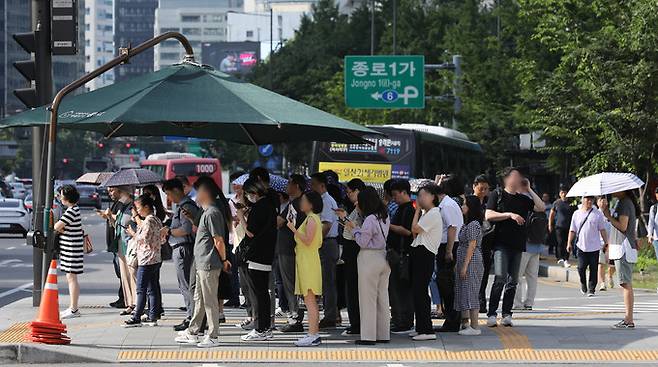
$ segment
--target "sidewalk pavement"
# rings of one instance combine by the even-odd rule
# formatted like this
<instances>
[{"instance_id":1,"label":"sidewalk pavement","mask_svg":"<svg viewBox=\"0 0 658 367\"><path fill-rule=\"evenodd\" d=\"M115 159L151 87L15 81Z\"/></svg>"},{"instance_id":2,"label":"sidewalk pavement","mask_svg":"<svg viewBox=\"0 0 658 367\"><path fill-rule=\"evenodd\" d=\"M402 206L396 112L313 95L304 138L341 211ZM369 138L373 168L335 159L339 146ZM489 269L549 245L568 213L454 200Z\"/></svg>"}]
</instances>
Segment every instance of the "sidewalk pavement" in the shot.
<instances>
[{"instance_id":1,"label":"sidewalk pavement","mask_svg":"<svg viewBox=\"0 0 658 367\"><path fill-rule=\"evenodd\" d=\"M23 342L22 337L27 331L27 323L34 318L37 310L31 306L31 298L26 298L0 308L0 336L0 364L11 363L157 362L334 362L456 362L504 361L509 363L629 361L653 364L658 363L658 323L653 312L637 313L637 323L643 327L630 331L611 331L609 326L622 316L618 310L598 309L594 303L592 310L579 307L590 299L574 298L575 290L568 285L555 286L553 281L541 281L538 303L534 312L520 312L515 314L516 328L482 328L483 334L477 337L463 337L454 333L437 335L437 341L414 342L407 336L392 335L391 343L368 347L358 346L353 343L354 338L341 336L342 329L322 332L323 344L315 348L296 348L292 343L303 334L283 334L277 331L272 341L256 343L243 343L239 337L247 332L233 326L245 317L244 310L226 309L227 323L220 328L220 347L211 349L199 349L194 346L181 346L174 342L175 333L171 327L183 320L184 314L176 308L183 302L179 294L163 294L166 314L157 327L123 328L119 310L108 308L107 303L113 300L112 295L81 295L81 318L65 320L73 344L66 346L55 346ZM607 303L621 299L616 289L598 297L598 303ZM639 294L636 303L658 300L655 294ZM554 308L573 301L575 311ZM60 309L64 309L68 298L60 294ZM480 324L484 324L486 318L482 314ZM286 320L277 319L279 327ZM434 320L437 326L442 321Z\"/></svg>"}]
</instances>

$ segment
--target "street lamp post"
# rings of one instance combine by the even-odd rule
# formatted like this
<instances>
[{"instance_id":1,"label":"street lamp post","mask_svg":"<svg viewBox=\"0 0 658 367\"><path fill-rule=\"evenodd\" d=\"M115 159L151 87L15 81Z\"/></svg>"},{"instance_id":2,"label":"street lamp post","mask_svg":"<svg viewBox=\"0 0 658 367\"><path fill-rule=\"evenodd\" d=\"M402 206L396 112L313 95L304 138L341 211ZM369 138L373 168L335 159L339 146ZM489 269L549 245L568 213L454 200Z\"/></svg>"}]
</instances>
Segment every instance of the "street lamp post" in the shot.
<instances>
[{"instance_id":1,"label":"street lamp post","mask_svg":"<svg viewBox=\"0 0 658 367\"><path fill-rule=\"evenodd\" d=\"M186 37L177 32L167 32L146 41L134 48L121 48L118 56L103 65L74 81L63 88L57 93L48 109L50 113L49 126L47 159L46 192L45 202L47 206L44 212L44 234L47 234L49 244L47 253L49 262L52 257L53 245L54 237L52 231L53 224L50 218L54 196L54 178L58 112L59 106L65 96L92 80L117 66L128 62L130 58L139 54L147 50L164 41L172 38L178 40L185 49L186 54L183 61L194 62L194 56L193 49Z\"/></svg>"}]
</instances>

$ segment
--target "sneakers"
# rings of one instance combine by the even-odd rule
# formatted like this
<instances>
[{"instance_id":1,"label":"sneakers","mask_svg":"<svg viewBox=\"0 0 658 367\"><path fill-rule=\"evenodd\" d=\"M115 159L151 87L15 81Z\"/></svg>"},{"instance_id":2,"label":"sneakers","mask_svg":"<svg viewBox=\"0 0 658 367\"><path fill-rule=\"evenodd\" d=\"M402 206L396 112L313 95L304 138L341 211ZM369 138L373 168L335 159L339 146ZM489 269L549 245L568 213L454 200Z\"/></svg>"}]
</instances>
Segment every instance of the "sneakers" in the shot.
<instances>
[{"instance_id":1,"label":"sneakers","mask_svg":"<svg viewBox=\"0 0 658 367\"><path fill-rule=\"evenodd\" d=\"M319 328L322 329L332 329L336 327L336 321L329 320L325 318L323 318L319 323Z\"/></svg>"},{"instance_id":2,"label":"sneakers","mask_svg":"<svg viewBox=\"0 0 658 367\"><path fill-rule=\"evenodd\" d=\"M235 325L235 326L244 330L251 330L255 329L255 324L252 319L249 318L242 321L242 322Z\"/></svg>"},{"instance_id":3,"label":"sneakers","mask_svg":"<svg viewBox=\"0 0 658 367\"><path fill-rule=\"evenodd\" d=\"M408 336L412 338L420 334L417 333L419 332L413 331L409 333Z\"/></svg>"},{"instance_id":4,"label":"sneakers","mask_svg":"<svg viewBox=\"0 0 658 367\"><path fill-rule=\"evenodd\" d=\"M513 326L512 317L513 316L509 315L502 318L501 324L506 327L511 327Z\"/></svg>"},{"instance_id":5,"label":"sneakers","mask_svg":"<svg viewBox=\"0 0 658 367\"><path fill-rule=\"evenodd\" d=\"M436 340L436 334L432 333L433 334L419 334L413 337L412 336L412 340L417 341L425 341Z\"/></svg>"},{"instance_id":6,"label":"sneakers","mask_svg":"<svg viewBox=\"0 0 658 367\"><path fill-rule=\"evenodd\" d=\"M586 285L581 285L581 290L580 290L582 295L586 295L588 291L588 289Z\"/></svg>"},{"instance_id":7,"label":"sneakers","mask_svg":"<svg viewBox=\"0 0 658 367\"><path fill-rule=\"evenodd\" d=\"M559 259L557 262L558 265L564 265L565 260L563 259Z\"/></svg>"},{"instance_id":8,"label":"sneakers","mask_svg":"<svg viewBox=\"0 0 658 367\"><path fill-rule=\"evenodd\" d=\"M341 336L349 336L360 335L360 330L355 330L351 328L346 328L341 334Z\"/></svg>"},{"instance_id":9,"label":"sneakers","mask_svg":"<svg viewBox=\"0 0 658 367\"><path fill-rule=\"evenodd\" d=\"M564 260L563 264L564 268L569 268L571 266L569 262L566 260Z\"/></svg>"},{"instance_id":10,"label":"sneakers","mask_svg":"<svg viewBox=\"0 0 658 367\"><path fill-rule=\"evenodd\" d=\"M523 310L527 311L531 311L533 310L533 306L528 305L524 305L523 308Z\"/></svg>"},{"instance_id":11,"label":"sneakers","mask_svg":"<svg viewBox=\"0 0 658 367\"><path fill-rule=\"evenodd\" d=\"M249 333L241 337L241 340L246 342L263 341L271 340L273 337L273 335L270 330L270 332L259 332L254 329Z\"/></svg>"},{"instance_id":12,"label":"sneakers","mask_svg":"<svg viewBox=\"0 0 658 367\"><path fill-rule=\"evenodd\" d=\"M141 320L132 318L130 318L124 322L124 326L125 328L140 327L142 326Z\"/></svg>"},{"instance_id":13,"label":"sneakers","mask_svg":"<svg viewBox=\"0 0 658 367\"><path fill-rule=\"evenodd\" d=\"M185 331L189 326L190 320L186 319L181 322L181 323L176 325L173 327L175 331Z\"/></svg>"},{"instance_id":14,"label":"sneakers","mask_svg":"<svg viewBox=\"0 0 658 367\"><path fill-rule=\"evenodd\" d=\"M286 318L288 317L288 313L284 311L283 311L281 307L278 307L275 312L275 317L282 318Z\"/></svg>"},{"instance_id":15,"label":"sneakers","mask_svg":"<svg viewBox=\"0 0 658 367\"><path fill-rule=\"evenodd\" d=\"M81 317L81 313L80 313L79 309L77 309L74 311L69 308L67 308L67 309L60 313L60 319L65 320L63 319L68 319Z\"/></svg>"},{"instance_id":16,"label":"sneakers","mask_svg":"<svg viewBox=\"0 0 658 367\"><path fill-rule=\"evenodd\" d=\"M399 335L405 335L410 333L414 331L414 329L413 328L395 327L391 329L391 333Z\"/></svg>"},{"instance_id":17,"label":"sneakers","mask_svg":"<svg viewBox=\"0 0 658 367\"><path fill-rule=\"evenodd\" d=\"M226 318L224 314L222 313L219 314L218 322L219 324L226 323Z\"/></svg>"},{"instance_id":18,"label":"sneakers","mask_svg":"<svg viewBox=\"0 0 658 367\"><path fill-rule=\"evenodd\" d=\"M496 327L497 325L497 321L496 316L489 316L487 320L487 326L490 327Z\"/></svg>"},{"instance_id":19,"label":"sneakers","mask_svg":"<svg viewBox=\"0 0 658 367\"><path fill-rule=\"evenodd\" d=\"M308 334L293 343L298 347L306 347L319 346L321 343L321 338L319 335L315 334L315 335Z\"/></svg>"},{"instance_id":20,"label":"sneakers","mask_svg":"<svg viewBox=\"0 0 658 367\"><path fill-rule=\"evenodd\" d=\"M199 342L196 347L203 348L211 348L216 347L220 345L219 342L218 338L212 338L208 335L204 337L203 341Z\"/></svg>"},{"instance_id":21,"label":"sneakers","mask_svg":"<svg viewBox=\"0 0 658 367\"><path fill-rule=\"evenodd\" d=\"M157 319L149 319L147 318L143 323L144 325L153 327L157 326Z\"/></svg>"},{"instance_id":22,"label":"sneakers","mask_svg":"<svg viewBox=\"0 0 658 367\"><path fill-rule=\"evenodd\" d=\"M594 291L590 291L587 293L587 297L591 297L590 298L595 296L595 292Z\"/></svg>"},{"instance_id":23,"label":"sneakers","mask_svg":"<svg viewBox=\"0 0 658 367\"><path fill-rule=\"evenodd\" d=\"M284 333L303 332L304 330L302 323L295 323L293 324L287 324L282 327L281 327L280 331Z\"/></svg>"},{"instance_id":24,"label":"sneakers","mask_svg":"<svg viewBox=\"0 0 658 367\"><path fill-rule=\"evenodd\" d=\"M459 335L468 336L474 336L481 335L481 330L479 329L474 329L470 326L467 327L463 329L458 332Z\"/></svg>"},{"instance_id":25,"label":"sneakers","mask_svg":"<svg viewBox=\"0 0 658 367\"><path fill-rule=\"evenodd\" d=\"M191 334L186 330L184 331L179 332L179 336L175 338L175 342L182 344L197 344L199 343L199 339L197 335L193 335Z\"/></svg>"},{"instance_id":26,"label":"sneakers","mask_svg":"<svg viewBox=\"0 0 658 367\"><path fill-rule=\"evenodd\" d=\"M604 281L603 283L601 283L599 287L599 291L607 291L607 287Z\"/></svg>"},{"instance_id":27,"label":"sneakers","mask_svg":"<svg viewBox=\"0 0 658 367\"><path fill-rule=\"evenodd\" d=\"M635 329L635 324L633 323L629 323L624 320L623 320L618 323L612 326L612 329L620 330L627 329Z\"/></svg>"}]
</instances>

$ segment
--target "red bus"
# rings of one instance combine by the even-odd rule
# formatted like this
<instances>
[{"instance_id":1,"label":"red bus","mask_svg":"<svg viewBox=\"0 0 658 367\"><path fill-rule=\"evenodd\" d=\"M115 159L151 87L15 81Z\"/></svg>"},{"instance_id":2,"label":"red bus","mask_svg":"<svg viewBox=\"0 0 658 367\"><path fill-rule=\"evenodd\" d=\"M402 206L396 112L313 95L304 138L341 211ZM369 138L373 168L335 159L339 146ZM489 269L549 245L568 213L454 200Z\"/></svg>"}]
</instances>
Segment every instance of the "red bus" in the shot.
<instances>
[{"instance_id":1,"label":"red bus","mask_svg":"<svg viewBox=\"0 0 658 367\"><path fill-rule=\"evenodd\" d=\"M221 189L222 185L221 169L220 160L213 158L200 158L191 154L181 153L162 153L160 154L153 154L149 155L148 159L140 162L141 166L161 175L166 180L174 178L177 176L186 176L192 185L201 176L211 176Z\"/></svg>"}]
</instances>

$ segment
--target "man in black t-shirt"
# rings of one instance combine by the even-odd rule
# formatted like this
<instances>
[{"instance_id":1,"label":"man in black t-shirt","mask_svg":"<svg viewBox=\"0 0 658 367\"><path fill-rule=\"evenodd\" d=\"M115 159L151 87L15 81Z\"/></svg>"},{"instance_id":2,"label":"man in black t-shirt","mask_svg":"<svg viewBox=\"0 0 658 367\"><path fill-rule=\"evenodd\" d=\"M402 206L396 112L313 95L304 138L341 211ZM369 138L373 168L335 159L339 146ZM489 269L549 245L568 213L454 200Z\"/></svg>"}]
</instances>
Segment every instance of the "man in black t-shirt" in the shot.
<instances>
[{"instance_id":1,"label":"man in black t-shirt","mask_svg":"<svg viewBox=\"0 0 658 367\"><path fill-rule=\"evenodd\" d=\"M488 198L486 214L486 220L495 223L493 251L495 277L490 295L487 326L492 327L497 326L497 309L504 289L502 312L502 325L512 327L512 309L518 280L520 261L526 245L526 230L525 221L531 211L542 212L546 209L540 197L531 189L529 181L515 168L507 168L503 174L504 188L491 193Z\"/></svg>"},{"instance_id":2,"label":"man in black t-shirt","mask_svg":"<svg viewBox=\"0 0 658 367\"><path fill-rule=\"evenodd\" d=\"M299 207L301 197L306 187L306 181L304 177L300 175L291 175L288 183L287 192L290 198L290 202L277 218L278 233L277 240L277 262L283 285L284 294L279 296L287 298L291 318L288 323L281 328L281 332L303 332L303 327L302 323L304 316L304 311L300 309L295 294L295 279L296 275L295 254L295 249L296 243L292 231L287 227L288 219L292 218L297 228L302 224L306 217Z\"/></svg>"},{"instance_id":3,"label":"man in black t-shirt","mask_svg":"<svg viewBox=\"0 0 658 367\"><path fill-rule=\"evenodd\" d=\"M549 232L553 232L555 233L557 245L556 250L556 256L559 264L569 268L569 253L567 250L567 242L572 216L576 208L569 203L566 196L568 191L566 187L562 186L560 187L559 198L554 203L549 215Z\"/></svg>"},{"instance_id":4,"label":"man in black t-shirt","mask_svg":"<svg viewBox=\"0 0 658 367\"><path fill-rule=\"evenodd\" d=\"M413 241L411 230L415 209L410 197L410 185L408 181L404 180L394 180L391 185L391 190L392 196L398 207L391 221L390 228L387 240L387 249L396 251L399 254L409 254L410 246ZM408 333L413 330L414 322L414 309L412 293L412 287L409 279L405 279L401 275L399 270L394 264L391 268L391 274L389 280L389 297L391 305L392 323L391 332L401 334Z\"/></svg>"}]
</instances>

